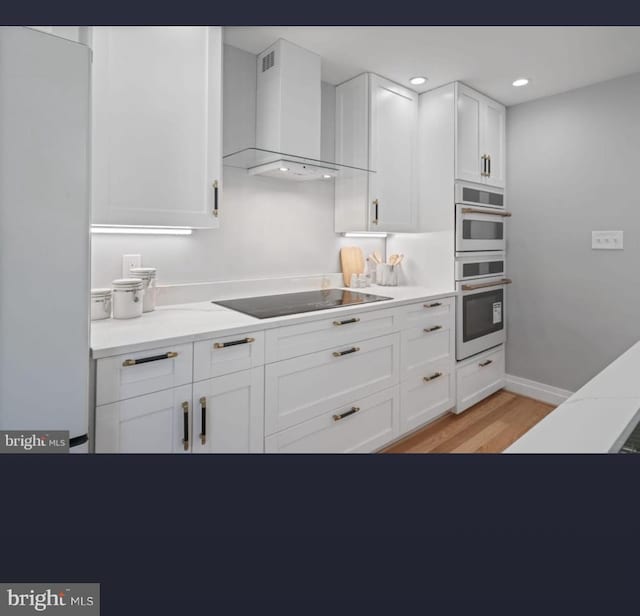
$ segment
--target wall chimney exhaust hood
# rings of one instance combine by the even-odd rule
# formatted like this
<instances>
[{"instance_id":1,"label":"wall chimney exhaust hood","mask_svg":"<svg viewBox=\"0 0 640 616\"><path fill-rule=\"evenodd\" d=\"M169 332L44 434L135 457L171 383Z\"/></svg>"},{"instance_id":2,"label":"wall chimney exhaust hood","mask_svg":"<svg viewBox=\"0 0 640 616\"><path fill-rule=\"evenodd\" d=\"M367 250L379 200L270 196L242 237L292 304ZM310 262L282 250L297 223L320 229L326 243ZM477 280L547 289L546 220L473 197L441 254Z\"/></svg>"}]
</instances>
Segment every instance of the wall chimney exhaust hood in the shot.
<instances>
[{"instance_id":1,"label":"wall chimney exhaust hood","mask_svg":"<svg viewBox=\"0 0 640 616\"><path fill-rule=\"evenodd\" d=\"M256 132L256 147L243 149L223 157L223 165L246 169L250 175L259 175L299 181L312 180L330 180L336 177L345 177L370 172L366 169L321 160L321 57L284 39L280 39L257 57Z\"/></svg>"}]
</instances>

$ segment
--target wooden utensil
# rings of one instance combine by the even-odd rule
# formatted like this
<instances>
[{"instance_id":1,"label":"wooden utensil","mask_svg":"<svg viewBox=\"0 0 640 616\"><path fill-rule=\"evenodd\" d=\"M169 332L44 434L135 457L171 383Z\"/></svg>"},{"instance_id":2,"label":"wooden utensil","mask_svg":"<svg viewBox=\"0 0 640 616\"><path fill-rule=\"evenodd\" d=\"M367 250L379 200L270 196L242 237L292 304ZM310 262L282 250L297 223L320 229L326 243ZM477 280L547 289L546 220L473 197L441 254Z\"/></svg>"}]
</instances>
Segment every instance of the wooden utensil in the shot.
<instances>
[{"instance_id":1,"label":"wooden utensil","mask_svg":"<svg viewBox=\"0 0 640 616\"><path fill-rule=\"evenodd\" d=\"M351 274L360 274L364 273L365 263L363 254L361 248L353 246L349 247L343 247L340 252L344 286L350 286L351 278Z\"/></svg>"},{"instance_id":2,"label":"wooden utensil","mask_svg":"<svg viewBox=\"0 0 640 616\"><path fill-rule=\"evenodd\" d=\"M380 253L376 250L375 252L374 250L373 257L375 258L376 262L380 264L384 262L383 261Z\"/></svg>"}]
</instances>

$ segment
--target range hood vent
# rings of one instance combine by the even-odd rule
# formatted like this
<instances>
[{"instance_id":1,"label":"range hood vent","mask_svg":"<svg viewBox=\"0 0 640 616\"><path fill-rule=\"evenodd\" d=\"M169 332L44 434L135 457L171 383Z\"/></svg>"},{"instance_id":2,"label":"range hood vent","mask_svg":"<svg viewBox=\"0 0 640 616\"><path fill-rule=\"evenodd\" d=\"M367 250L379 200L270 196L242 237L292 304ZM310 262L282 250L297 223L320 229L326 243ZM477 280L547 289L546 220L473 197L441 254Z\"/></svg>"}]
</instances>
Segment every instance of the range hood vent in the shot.
<instances>
[{"instance_id":1,"label":"range hood vent","mask_svg":"<svg viewBox=\"0 0 640 616\"><path fill-rule=\"evenodd\" d=\"M375 172L367 169L279 152L257 148L246 148L222 157L224 166L246 169L250 175L259 175L297 181L318 180L328 181L335 178L362 177Z\"/></svg>"},{"instance_id":2,"label":"range hood vent","mask_svg":"<svg viewBox=\"0 0 640 616\"><path fill-rule=\"evenodd\" d=\"M369 172L368 170L321 160L321 57L284 39L280 39L270 47L257 56L256 125L256 147L238 151L223 157L223 163L228 166L246 169L250 175L261 175L297 181L324 180Z\"/></svg>"}]
</instances>

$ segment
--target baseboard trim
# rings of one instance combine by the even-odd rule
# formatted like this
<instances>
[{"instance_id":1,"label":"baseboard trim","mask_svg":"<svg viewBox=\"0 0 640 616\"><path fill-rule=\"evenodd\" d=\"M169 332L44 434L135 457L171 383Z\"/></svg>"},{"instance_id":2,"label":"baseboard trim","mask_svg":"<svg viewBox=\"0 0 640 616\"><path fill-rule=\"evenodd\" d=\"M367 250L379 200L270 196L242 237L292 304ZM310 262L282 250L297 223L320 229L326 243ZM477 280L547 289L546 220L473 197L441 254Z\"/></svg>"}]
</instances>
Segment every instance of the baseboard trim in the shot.
<instances>
[{"instance_id":1,"label":"baseboard trim","mask_svg":"<svg viewBox=\"0 0 640 616\"><path fill-rule=\"evenodd\" d=\"M536 399L549 404L559 405L567 399L573 392L531 380L516 376L507 374L505 375L506 383L505 389L514 393Z\"/></svg>"}]
</instances>

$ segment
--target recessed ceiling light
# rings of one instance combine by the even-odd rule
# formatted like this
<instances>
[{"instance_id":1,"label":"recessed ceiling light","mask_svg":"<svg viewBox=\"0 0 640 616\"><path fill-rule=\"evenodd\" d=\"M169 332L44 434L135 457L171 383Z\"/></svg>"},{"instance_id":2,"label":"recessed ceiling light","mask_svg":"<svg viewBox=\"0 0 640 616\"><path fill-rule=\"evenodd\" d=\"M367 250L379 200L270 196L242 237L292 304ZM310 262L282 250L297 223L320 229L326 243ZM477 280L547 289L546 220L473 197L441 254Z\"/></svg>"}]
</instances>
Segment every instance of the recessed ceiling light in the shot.
<instances>
[{"instance_id":1,"label":"recessed ceiling light","mask_svg":"<svg viewBox=\"0 0 640 616\"><path fill-rule=\"evenodd\" d=\"M512 85L515 87L519 87L527 85L530 81L526 78L519 78L514 81L513 81Z\"/></svg>"},{"instance_id":2,"label":"recessed ceiling light","mask_svg":"<svg viewBox=\"0 0 640 616\"><path fill-rule=\"evenodd\" d=\"M286 167L281 167L278 169L282 172L286 172L290 169Z\"/></svg>"},{"instance_id":3,"label":"recessed ceiling light","mask_svg":"<svg viewBox=\"0 0 640 616\"><path fill-rule=\"evenodd\" d=\"M417 77L412 77L409 81L411 85L420 85L424 84L427 80L427 78L422 76L415 76Z\"/></svg>"}]
</instances>

